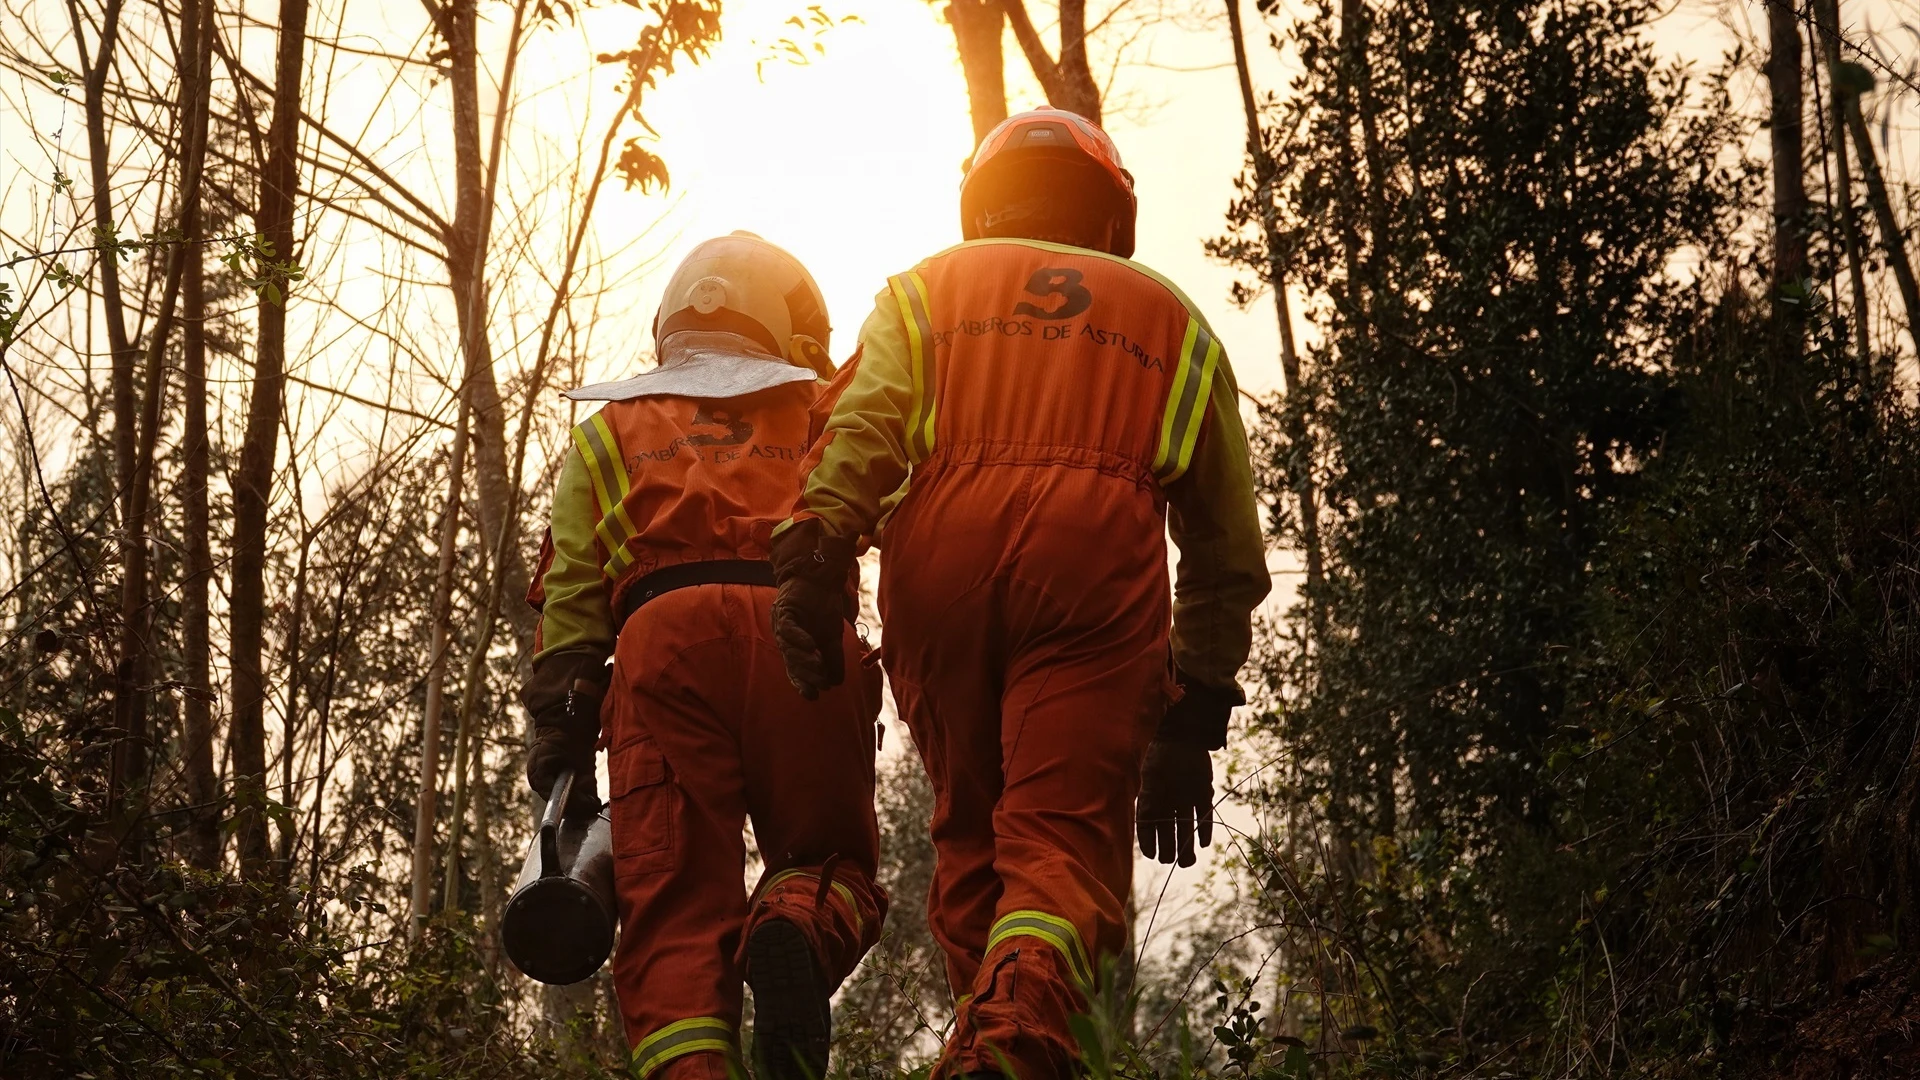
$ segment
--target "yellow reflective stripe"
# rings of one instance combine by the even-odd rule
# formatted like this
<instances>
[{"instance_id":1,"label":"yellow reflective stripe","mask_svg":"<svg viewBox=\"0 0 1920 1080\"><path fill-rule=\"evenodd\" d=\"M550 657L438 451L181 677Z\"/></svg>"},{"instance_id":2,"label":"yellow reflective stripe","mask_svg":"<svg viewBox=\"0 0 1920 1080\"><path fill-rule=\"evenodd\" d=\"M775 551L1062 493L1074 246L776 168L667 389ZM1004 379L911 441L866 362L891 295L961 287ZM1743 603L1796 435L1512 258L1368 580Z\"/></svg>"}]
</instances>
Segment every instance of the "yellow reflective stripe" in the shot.
<instances>
[{"instance_id":1,"label":"yellow reflective stripe","mask_svg":"<svg viewBox=\"0 0 1920 1080\"><path fill-rule=\"evenodd\" d=\"M854 922L856 936L862 935L864 928L864 919L850 887L835 879L830 887L844 901ZM820 876L816 873L799 869L789 869L778 873L766 882L761 891L762 896L769 893L782 882L797 877L804 877L817 883Z\"/></svg>"},{"instance_id":2,"label":"yellow reflective stripe","mask_svg":"<svg viewBox=\"0 0 1920 1080\"><path fill-rule=\"evenodd\" d=\"M781 883L792 878L802 876L811 876L805 871L798 869L789 869L778 873L768 880L762 890L763 894L770 892Z\"/></svg>"},{"instance_id":3,"label":"yellow reflective stripe","mask_svg":"<svg viewBox=\"0 0 1920 1080\"><path fill-rule=\"evenodd\" d=\"M1095 986L1092 968L1076 928L1065 919L1038 910L1023 910L1009 913L995 922L986 950L990 953L1005 939L1023 936L1037 938L1057 949L1067 960L1076 978L1087 988Z\"/></svg>"},{"instance_id":4,"label":"yellow reflective stripe","mask_svg":"<svg viewBox=\"0 0 1920 1080\"><path fill-rule=\"evenodd\" d=\"M1210 396L1210 387L1218 369L1221 353L1220 346L1197 317L1189 317L1173 384L1169 392L1162 420L1159 443L1153 465L1155 476L1163 484L1177 480L1189 467Z\"/></svg>"},{"instance_id":5,"label":"yellow reflective stripe","mask_svg":"<svg viewBox=\"0 0 1920 1080\"><path fill-rule=\"evenodd\" d=\"M643 1078L675 1058L693 1053L712 1051L733 1055L735 1032L724 1020L711 1017L698 1017L675 1022L657 1030L641 1041L632 1052L633 1070Z\"/></svg>"},{"instance_id":6,"label":"yellow reflective stripe","mask_svg":"<svg viewBox=\"0 0 1920 1080\"><path fill-rule=\"evenodd\" d=\"M608 490L605 472L592 445L588 440L586 425L574 427L571 434L577 450L586 464L594 495L603 517L607 514L612 504Z\"/></svg>"},{"instance_id":7,"label":"yellow reflective stripe","mask_svg":"<svg viewBox=\"0 0 1920 1080\"><path fill-rule=\"evenodd\" d=\"M1206 345L1197 391L1185 416L1185 431L1180 443L1177 471L1168 479L1176 479L1189 468L1211 399L1211 385L1217 375L1224 351L1205 326L1201 326L1197 337Z\"/></svg>"},{"instance_id":8,"label":"yellow reflective stripe","mask_svg":"<svg viewBox=\"0 0 1920 1080\"><path fill-rule=\"evenodd\" d=\"M846 905L854 923L856 938L864 933L864 920L853 895L849 887L836 880L832 884L833 891L839 895Z\"/></svg>"},{"instance_id":9,"label":"yellow reflective stripe","mask_svg":"<svg viewBox=\"0 0 1920 1080\"><path fill-rule=\"evenodd\" d=\"M1191 357L1199 330L1198 320L1189 318L1175 371L1175 376L1164 407L1158 443L1153 465L1155 475L1165 481L1171 458L1175 456L1177 444L1173 438L1179 404L1197 381L1193 377Z\"/></svg>"},{"instance_id":10,"label":"yellow reflective stripe","mask_svg":"<svg viewBox=\"0 0 1920 1080\"><path fill-rule=\"evenodd\" d=\"M575 428L572 433L577 448L588 465L595 495L601 509L601 519L594 532L610 555L603 569L610 578L618 579L631 564L632 558L625 544L638 533L624 504L630 485L616 439L602 414L597 414Z\"/></svg>"},{"instance_id":11,"label":"yellow reflective stripe","mask_svg":"<svg viewBox=\"0 0 1920 1080\"><path fill-rule=\"evenodd\" d=\"M907 273L890 278L889 282L907 331L912 379L912 400L907 431L908 458L915 463L928 459L933 449L936 402L934 344L926 283L918 273Z\"/></svg>"},{"instance_id":12,"label":"yellow reflective stripe","mask_svg":"<svg viewBox=\"0 0 1920 1080\"><path fill-rule=\"evenodd\" d=\"M609 553L609 560L605 568L610 578L618 579L631 564L632 556L626 549L626 543L640 532L629 517L624 501L631 489L618 443L602 413L597 413L587 422L592 432L592 440L598 447L612 482L609 486L610 495L617 490L617 497L597 529Z\"/></svg>"}]
</instances>

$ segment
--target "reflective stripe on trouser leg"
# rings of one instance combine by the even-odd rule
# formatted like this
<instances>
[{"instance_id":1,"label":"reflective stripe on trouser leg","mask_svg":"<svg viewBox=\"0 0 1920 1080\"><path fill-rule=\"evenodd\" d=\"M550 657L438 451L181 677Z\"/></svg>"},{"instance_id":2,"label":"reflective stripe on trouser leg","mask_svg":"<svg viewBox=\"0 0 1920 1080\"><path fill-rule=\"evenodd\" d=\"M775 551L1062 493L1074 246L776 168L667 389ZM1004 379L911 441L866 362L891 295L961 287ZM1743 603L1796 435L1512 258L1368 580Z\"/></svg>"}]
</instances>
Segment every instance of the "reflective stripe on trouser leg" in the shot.
<instances>
[{"instance_id":1,"label":"reflective stripe on trouser leg","mask_svg":"<svg viewBox=\"0 0 1920 1080\"><path fill-rule=\"evenodd\" d=\"M864 934L864 919L850 887L835 879L831 887L833 892L843 900L853 921L856 938ZM820 877L818 873L800 869L788 869L775 875L765 883L756 899L764 898L772 893L780 884L795 878L802 878L814 882L816 891Z\"/></svg>"},{"instance_id":2,"label":"reflective stripe on trouser leg","mask_svg":"<svg viewBox=\"0 0 1920 1080\"><path fill-rule=\"evenodd\" d=\"M987 948L989 955L1001 942L1014 937L1034 937L1050 945L1060 952L1083 990L1090 991L1095 987L1094 974L1086 950L1076 929L1070 922L1055 915L1035 910L1022 910L1009 913L996 921L991 932Z\"/></svg>"},{"instance_id":3,"label":"reflective stripe on trouser leg","mask_svg":"<svg viewBox=\"0 0 1920 1080\"><path fill-rule=\"evenodd\" d=\"M635 1073L642 1077L648 1076L665 1064L688 1053L717 1052L733 1058L736 1054L734 1029L723 1020L711 1017L698 1017L675 1022L657 1030L646 1037L634 1048L631 1059Z\"/></svg>"}]
</instances>

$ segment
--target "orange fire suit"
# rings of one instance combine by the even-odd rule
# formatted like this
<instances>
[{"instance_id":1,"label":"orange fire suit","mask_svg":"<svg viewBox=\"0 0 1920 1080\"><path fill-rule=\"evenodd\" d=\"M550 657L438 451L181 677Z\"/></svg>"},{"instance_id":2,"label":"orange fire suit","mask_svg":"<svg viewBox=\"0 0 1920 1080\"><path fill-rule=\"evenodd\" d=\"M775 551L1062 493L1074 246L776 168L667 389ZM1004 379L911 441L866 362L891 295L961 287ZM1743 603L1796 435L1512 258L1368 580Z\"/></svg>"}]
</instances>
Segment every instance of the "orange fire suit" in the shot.
<instances>
[{"instance_id":1,"label":"orange fire suit","mask_svg":"<svg viewBox=\"0 0 1920 1080\"><path fill-rule=\"evenodd\" d=\"M720 402L653 396L611 403L575 429L554 497L552 524L531 598L542 610L535 665L569 651L614 661L612 683L602 710L602 744L610 748L611 816L620 923L613 973L637 1075L723 1080L736 1053L742 1001L741 944L760 918L791 919L809 939L824 977L837 987L878 937L887 900L875 883L878 841L872 794L879 688L877 671L808 703L794 693L769 630L773 587L716 582L675 589L639 605L620 627L613 616L664 569L711 560L765 560L771 531L790 506L810 434L810 410L825 388L811 379ZM765 871L752 898L745 892L743 823L750 818ZM847 656L856 661L864 647L848 627Z\"/></svg>"},{"instance_id":2,"label":"orange fire suit","mask_svg":"<svg viewBox=\"0 0 1920 1080\"><path fill-rule=\"evenodd\" d=\"M1021 1080L1071 1075L1077 1052L1066 1022L1126 943L1124 914L1131 887L1133 816L1143 754L1173 692L1169 661L1209 684L1229 683L1249 652L1251 612L1270 587L1232 371L1206 322L1176 287L1132 261L1058 244L990 238L961 244L892 279L862 331L857 367L810 456L794 522L816 517L832 536L875 535L883 552L880 591L885 669L937 794L932 830L938 861L928 909L959 1009L938 1077L1001 1071L1003 1058ZM1167 529L1180 550L1174 598L1168 595Z\"/></svg>"}]
</instances>

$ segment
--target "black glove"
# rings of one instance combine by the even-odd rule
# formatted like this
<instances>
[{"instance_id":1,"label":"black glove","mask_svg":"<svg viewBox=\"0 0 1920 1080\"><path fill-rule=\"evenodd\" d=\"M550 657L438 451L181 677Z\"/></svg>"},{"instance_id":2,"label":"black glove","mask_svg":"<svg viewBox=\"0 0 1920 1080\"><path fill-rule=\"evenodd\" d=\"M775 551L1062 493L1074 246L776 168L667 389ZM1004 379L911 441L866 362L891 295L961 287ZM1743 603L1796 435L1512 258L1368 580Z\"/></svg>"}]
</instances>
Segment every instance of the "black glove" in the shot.
<instances>
[{"instance_id":1,"label":"black glove","mask_svg":"<svg viewBox=\"0 0 1920 1080\"><path fill-rule=\"evenodd\" d=\"M571 769L576 776L564 815L569 818L589 816L600 809L595 771L595 748L600 734L600 707L607 691L607 673L603 660L586 654L561 654L536 667L534 677L522 691L523 702L534 717L533 739L525 769L530 788L543 798L549 797L560 772Z\"/></svg>"},{"instance_id":2,"label":"black glove","mask_svg":"<svg viewBox=\"0 0 1920 1080\"><path fill-rule=\"evenodd\" d=\"M848 583L854 560L852 540L827 535L817 518L795 524L773 541L770 551L778 592L772 611L772 632L784 659L789 679L805 700L816 700L822 691L841 685L845 677L843 637L848 610Z\"/></svg>"},{"instance_id":3,"label":"black glove","mask_svg":"<svg viewBox=\"0 0 1920 1080\"><path fill-rule=\"evenodd\" d=\"M1207 749L1194 743L1156 739L1149 747L1143 768L1142 784L1137 804L1136 832L1142 854L1166 864L1177 861L1184 868L1196 862L1194 842L1197 825L1200 847L1210 846L1214 818L1211 763Z\"/></svg>"},{"instance_id":4,"label":"black glove","mask_svg":"<svg viewBox=\"0 0 1920 1080\"><path fill-rule=\"evenodd\" d=\"M1180 699L1169 707L1158 728L1156 740L1194 744L1208 751L1224 748L1233 707L1246 704L1245 695L1237 684L1232 683L1222 686L1206 684L1181 671L1176 671L1176 679L1183 693Z\"/></svg>"}]
</instances>

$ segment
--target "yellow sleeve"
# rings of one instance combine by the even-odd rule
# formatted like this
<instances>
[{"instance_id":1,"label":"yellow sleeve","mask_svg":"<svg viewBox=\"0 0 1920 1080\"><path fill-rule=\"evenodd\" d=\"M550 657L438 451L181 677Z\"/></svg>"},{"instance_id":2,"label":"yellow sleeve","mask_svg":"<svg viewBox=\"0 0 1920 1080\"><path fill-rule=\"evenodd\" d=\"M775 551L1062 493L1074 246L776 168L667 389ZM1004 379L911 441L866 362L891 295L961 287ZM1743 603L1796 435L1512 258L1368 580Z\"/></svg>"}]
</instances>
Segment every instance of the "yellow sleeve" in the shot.
<instances>
[{"instance_id":1,"label":"yellow sleeve","mask_svg":"<svg viewBox=\"0 0 1920 1080\"><path fill-rule=\"evenodd\" d=\"M570 445L555 491L550 530L553 555L541 578L545 597L534 664L562 652L588 652L603 660L612 653L615 639L608 584L602 570L604 555L595 534L596 504L588 467L578 448Z\"/></svg>"},{"instance_id":2,"label":"yellow sleeve","mask_svg":"<svg viewBox=\"0 0 1920 1080\"><path fill-rule=\"evenodd\" d=\"M1209 685L1224 685L1234 680L1251 647L1251 614L1272 588L1265 560L1265 544L1256 504L1249 447L1239 411L1237 384L1223 354L1210 389L1207 420L1187 472L1168 488L1170 535L1179 553L1175 579L1172 636L1174 659L1181 671Z\"/></svg>"},{"instance_id":3,"label":"yellow sleeve","mask_svg":"<svg viewBox=\"0 0 1920 1080\"><path fill-rule=\"evenodd\" d=\"M820 518L828 534L840 537L871 536L908 478L910 464L906 446L906 428L913 404L913 385L907 331L901 311L890 290L883 290L860 333L858 368L834 406L821 437L810 452L803 470L802 490L795 514L776 531L776 535L801 519Z\"/></svg>"}]
</instances>

